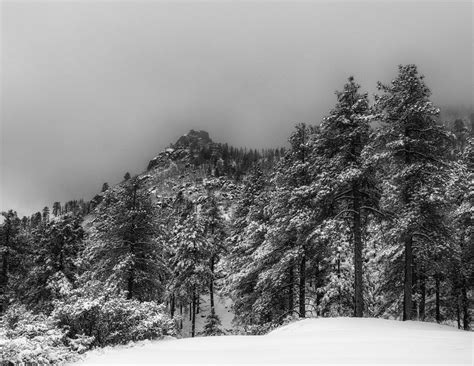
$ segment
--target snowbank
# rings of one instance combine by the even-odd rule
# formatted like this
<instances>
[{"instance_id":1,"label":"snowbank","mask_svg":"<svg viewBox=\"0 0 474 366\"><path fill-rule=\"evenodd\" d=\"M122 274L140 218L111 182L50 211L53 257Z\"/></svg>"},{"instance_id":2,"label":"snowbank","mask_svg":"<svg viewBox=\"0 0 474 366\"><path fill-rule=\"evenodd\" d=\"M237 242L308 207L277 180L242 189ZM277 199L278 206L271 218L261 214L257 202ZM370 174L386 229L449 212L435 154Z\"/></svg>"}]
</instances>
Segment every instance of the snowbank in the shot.
<instances>
[{"instance_id":1,"label":"snowbank","mask_svg":"<svg viewBox=\"0 0 474 366\"><path fill-rule=\"evenodd\" d=\"M132 347L118 347L90 352L80 364L84 365L103 364L141 364L145 363L158 365L175 364L296 364L411 364L437 365L442 364L471 365L473 358L473 343L472 332L461 331L447 326L417 322L405 322L377 319L331 318L319 318L299 321L278 329L265 336L231 336L192 338L137 343Z\"/></svg>"}]
</instances>

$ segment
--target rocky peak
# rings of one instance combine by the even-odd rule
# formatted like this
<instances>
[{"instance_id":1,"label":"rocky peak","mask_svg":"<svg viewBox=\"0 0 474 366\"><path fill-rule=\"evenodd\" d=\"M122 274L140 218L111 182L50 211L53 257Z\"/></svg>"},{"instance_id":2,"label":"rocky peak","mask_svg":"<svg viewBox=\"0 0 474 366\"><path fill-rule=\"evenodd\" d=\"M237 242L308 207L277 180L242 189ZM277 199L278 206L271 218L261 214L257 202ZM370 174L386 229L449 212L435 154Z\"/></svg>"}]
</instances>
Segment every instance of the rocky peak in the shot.
<instances>
[{"instance_id":1,"label":"rocky peak","mask_svg":"<svg viewBox=\"0 0 474 366\"><path fill-rule=\"evenodd\" d=\"M177 148L199 147L209 145L213 143L210 137L208 132L202 130L196 131L191 129L188 133L180 137L177 141L174 146Z\"/></svg>"},{"instance_id":2,"label":"rocky peak","mask_svg":"<svg viewBox=\"0 0 474 366\"><path fill-rule=\"evenodd\" d=\"M173 144L149 162L148 166L148 170L157 167L164 168L168 167L171 161L181 161L190 160L197 152L203 148L211 148L211 146L215 145L210 137L208 132L202 130L196 131L192 129L186 134L182 136Z\"/></svg>"}]
</instances>

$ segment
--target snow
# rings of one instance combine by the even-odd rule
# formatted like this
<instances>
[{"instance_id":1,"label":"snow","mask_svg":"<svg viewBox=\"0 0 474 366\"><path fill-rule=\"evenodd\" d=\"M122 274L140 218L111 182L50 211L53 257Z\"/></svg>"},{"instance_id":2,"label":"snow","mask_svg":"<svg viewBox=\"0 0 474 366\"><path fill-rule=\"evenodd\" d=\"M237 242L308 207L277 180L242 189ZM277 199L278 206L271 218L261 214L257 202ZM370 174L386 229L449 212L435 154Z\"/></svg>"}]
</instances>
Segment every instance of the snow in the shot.
<instances>
[{"instance_id":1,"label":"snow","mask_svg":"<svg viewBox=\"0 0 474 366\"><path fill-rule=\"evenodd\" d=\"M436 324L375 319L337 318L319 318L302 320L280 328L264 336L237 336L203 337L142 342L132 345L92 351L77 365L118 364L140 364L144 363L164 365L175 364L247 364L358 364L387 364L464 365L471 365L473 358L473 343L472 332L461 331L451 327Z\"/></svg>"}]
</instances>

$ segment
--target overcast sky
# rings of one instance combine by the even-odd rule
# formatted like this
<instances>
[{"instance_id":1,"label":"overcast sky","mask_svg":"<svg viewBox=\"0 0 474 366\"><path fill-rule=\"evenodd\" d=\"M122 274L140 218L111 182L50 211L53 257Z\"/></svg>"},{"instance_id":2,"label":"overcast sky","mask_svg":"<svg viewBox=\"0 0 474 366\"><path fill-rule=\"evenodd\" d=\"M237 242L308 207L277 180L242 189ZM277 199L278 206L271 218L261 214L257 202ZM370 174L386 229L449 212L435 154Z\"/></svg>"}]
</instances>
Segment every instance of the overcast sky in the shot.
<instances>
[{"instance_id":1,"label":"overcast sky","mask_svg":"<svg viewBox=\"0 0 474 366\"><path fill-rule=\"evenodd\" d=\"M111 2L86 1L82 2L1 2L1 180L0 209L15 208L21 215L29 214L57 201L92 197L105 181L113 184L121 180L125 172L140 173L156 154L191 128L207 130L215 141L250 147L283 146L294 125L299 122L318 123L335 103L334 91L341 88L348 76L353 74L366 91L374 92L376 81L389 81L395 77L398 63L417 63L432 90L434 103L467 106L472 103L473 73L473 11L471 2L358 2L354 1L258 2L179 2L149 1Z\"/></svg>"}]
</instances>

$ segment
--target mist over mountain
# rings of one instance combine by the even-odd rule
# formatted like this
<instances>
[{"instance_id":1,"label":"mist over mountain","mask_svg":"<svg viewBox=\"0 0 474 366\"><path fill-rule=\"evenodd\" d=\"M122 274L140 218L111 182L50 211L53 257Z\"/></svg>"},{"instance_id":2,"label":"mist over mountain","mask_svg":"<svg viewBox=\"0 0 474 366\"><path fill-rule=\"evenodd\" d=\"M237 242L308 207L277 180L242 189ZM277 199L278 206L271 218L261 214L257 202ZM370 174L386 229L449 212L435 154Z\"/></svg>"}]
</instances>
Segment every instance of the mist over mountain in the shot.
<instances>
[{"instance_id":1,"label":"mist over mountain","mask_svg":"<svg viewBox=\"0 0 474 366\"><path fill-rule=\"evenodd\" d=\"M148 161L190 129L208 131L216 141L239 147L260 149L287 145L287 139L296 123L319 124L335 102L334 90L341 88L348 76L353 74L366 92L375 93L377 81L387 82L395 77L397 64L416 63L425 77L436 105L472 105L472 2L381 2L373 3L350 1L331 4L322 2L225 2L221 4L206 2L146 2L33 2L2 2L1 165L1 210L13 207L23 214L29 214L53 202L92 197L105 181L117 184L126 171L136 174L145 169Z\"/></svg>"}]
</instances>

